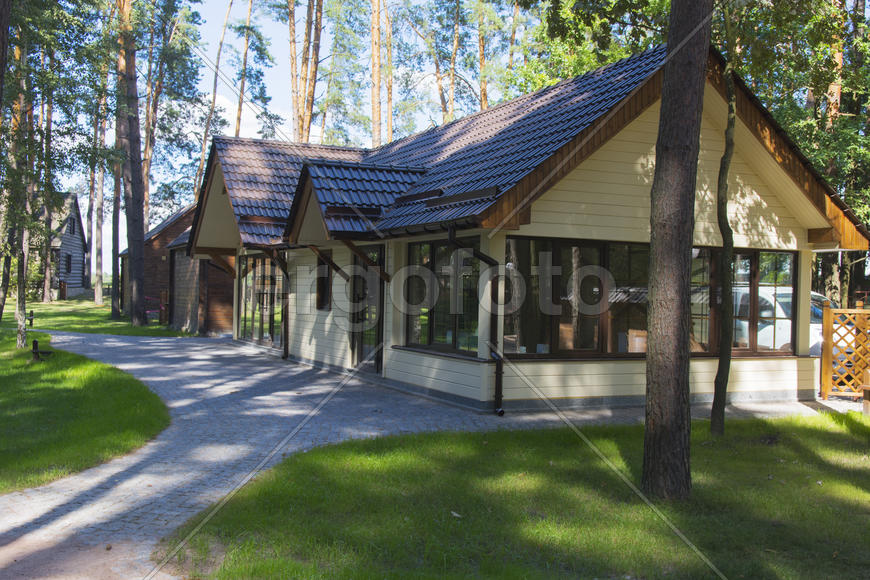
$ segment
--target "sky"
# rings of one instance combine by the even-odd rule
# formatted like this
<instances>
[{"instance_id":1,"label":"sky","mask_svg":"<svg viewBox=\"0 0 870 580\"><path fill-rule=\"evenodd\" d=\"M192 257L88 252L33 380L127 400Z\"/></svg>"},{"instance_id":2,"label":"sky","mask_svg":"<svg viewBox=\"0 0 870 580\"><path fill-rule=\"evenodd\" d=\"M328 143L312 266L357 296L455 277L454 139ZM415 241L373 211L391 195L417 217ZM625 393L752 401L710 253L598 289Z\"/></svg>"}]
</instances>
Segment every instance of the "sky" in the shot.
<instances>
[{"instance_id":1,"label":"sky","mask_svg":"<svg viewBox=\"0 0 870 580\"><path fill-rule=\"evenodd\" d=\"M276 64L265 71L264 78L268 93L272 98L269 109L288 121L290 117L290 85L289 48L286 25L281 25L270 16L261 13L256 17L265 35L271 39L270 51ZM228 0L204 0L198 8L202 21L200 32L204 46L202 50L209 63L203 64L199 86L200 90L207 95L211 95L214 78L213 69L209 68L214 61L227 8ZM219 80L218 87L217 105L223 108L225 118L229 122L227 133L232 134L235 127L235 118L238 105L238 93L223 80ZM221 58L221 72L231 79L233 75L230 64L232 46L242 47L242 42L228 29ZM258 125L255 112L246 105L243 109L240 137L257 137ZM104 221L103 236L103 268L109 272L111 263L111 216L110 208ZM229 23L245 21L248 3L244 0L234 0ZM126 248L126 224L123 215L120 224L120 251ZM68 189L86 180L86 174L72 175L65 185ZM281 129L286 136L293 134L288 122ZM111 177L107 175L105 188L111 188ZM316 142L319 137L315 132L311 139ZM86 212L86 199L82 205L82 212ZM313 133L318 128L312 127Z\"/></svg>"}]
</instances>

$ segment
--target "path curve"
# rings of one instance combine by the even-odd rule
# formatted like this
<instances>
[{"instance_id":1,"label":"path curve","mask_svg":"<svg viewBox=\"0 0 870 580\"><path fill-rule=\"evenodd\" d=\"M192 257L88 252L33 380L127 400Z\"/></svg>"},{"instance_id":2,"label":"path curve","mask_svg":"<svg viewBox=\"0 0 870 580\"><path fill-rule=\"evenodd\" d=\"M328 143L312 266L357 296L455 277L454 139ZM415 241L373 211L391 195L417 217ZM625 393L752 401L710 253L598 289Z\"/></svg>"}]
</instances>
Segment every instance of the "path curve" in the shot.
<instances>
[{"instance_id":1,"label":"path curve","mask_svg":"<svg viewBox=\"0 0 870 580\"><path fill-rule=\"evenodd\" d=\"M0 496L0 578L141 578L152 569L151 554L158 541L195 514L222 498L240 481L343 379L341 375L299 364L293 364L226 340L191 338L135 337L52 332L52 345L116 366L141 380L164 400L170 411L172 424L153 440L130 454L47 485ZM353 379L270 461L270 466L289 453L347 439L436 430L484 430L500 428L525 428L559 424L551 414L509 414L503 418L479 414ZM634 422L642 418L642 408L600 409L570 413L579 422ZM810 411L807 407L794 403L777 407L778 414Z\"/></svg>"}]
</instances>

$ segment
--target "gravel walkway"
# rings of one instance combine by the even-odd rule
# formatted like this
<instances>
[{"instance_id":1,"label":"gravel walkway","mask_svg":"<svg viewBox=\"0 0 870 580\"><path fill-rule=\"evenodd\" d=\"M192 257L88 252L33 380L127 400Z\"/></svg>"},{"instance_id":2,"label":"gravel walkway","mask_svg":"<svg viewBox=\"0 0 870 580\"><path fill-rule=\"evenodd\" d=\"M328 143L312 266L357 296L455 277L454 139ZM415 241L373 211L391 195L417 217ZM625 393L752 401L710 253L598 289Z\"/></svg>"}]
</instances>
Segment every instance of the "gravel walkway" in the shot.
<instances>
[{"instance_id":1,"label":"gravel walkway","mask_svg":"<svg viewBox=\"0 0 870 580\"><path fill-rule=\"evenodd\" d=\"M0 578L129 578L145 576L155 565L149 558L158 541L195 514L224 496L268 455L343 379L341 375L281 360L227 341L208 339L107 336L53 332L52 345L114 365L144 381L170 408L172 424L152 441L131 454L48 485L0 496ZM551 414L507 414L504 418L479 414L352 379L267 463L267 468L287 454L338 441L389 434L441 430L483 430L501 428L527 428L559 424ZM644 410L638 408L569 412L570 417L580 423L640 421ZM813 405L787 403L730 409L733 414L766 416L813 412Z\"/></svg>"}]
</instances>

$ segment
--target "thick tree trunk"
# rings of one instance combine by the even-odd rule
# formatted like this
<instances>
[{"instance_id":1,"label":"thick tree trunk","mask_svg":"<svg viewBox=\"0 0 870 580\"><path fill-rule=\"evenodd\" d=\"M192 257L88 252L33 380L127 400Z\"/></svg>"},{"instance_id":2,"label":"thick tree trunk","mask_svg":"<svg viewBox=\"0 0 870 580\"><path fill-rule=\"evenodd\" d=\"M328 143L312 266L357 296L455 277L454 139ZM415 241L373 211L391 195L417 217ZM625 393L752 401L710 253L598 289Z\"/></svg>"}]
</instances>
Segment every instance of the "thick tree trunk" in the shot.
<instances>
[{"instance_id":1,"label":"thick tree trunk","mask_svg":"<svg viewBox=\"0 0 870 580\"><path fill-rule=\"evenodd\" d=\"M313 32L313 37L310 58L310 63L308 67L308 77L306 80L306 90L304 106L302 141L307 143L310 139L310 129L315 97L315 91L319 62L320 40L322 28L323 0L315 0L315 18Z\"/></svg>"},{"instance_id":2,"label":"thick tree trunk","mask_svg":"<svg viewBox=\"0 0 870 580\"><path fill-rule=\"evenodd\" d=\"M380 67L380 0L371 0L371 57L372 61L371 76L372 87L371 92L372 122L372 147L375 148L381 146L381 122L380 79L381 74Z\"/></svg>"},{"instance_id":3,"label":"thick tree trunk","mask_svg":"<svg viewBox=\"0 0 870 580\"><path fill-rule=\"evenodd\" d=\"M95 286L94 301L96 305L104 304L103 293L103 237L105 165L101 160L98 170L98 177L95 195L96 228L93 232L93 241L90 245L95 267ZM97 147L101 150L105 149L107 118L108 114L106 89L108 84L108 78L104 76L105 82L102 87L99 110L100 123L98 128Z\"/></svg>"},{"instance_id":4,"label":"thick tree trunk","mask_svg":"<svg viewBox=\"0 0 870 580\"><path fill-rule=\"evenodd\" d=\"M249 42L249 32L251 20L253 4L253 0L249 0L249 5L247 14L242 61L241 77L239 87L239 98L237 111L235 131L234 135L238 137L240 133L241 119L244 100L245 88L247 72L247 65Z\"/></svg>"},{"instance_id":5,"label":"thick tree trunk","mask_svg":"<svg viewBox=\"0 0 870 580\"><path fill-rule=\"evenodd\" d=\"M689 367L691 309L690 282L697 166L704 85L710 38L710 16L713 0L672 0L670 15L669 38L670 58L665 62L654 177L651 192L651 217L646 410L642 487L651 496L667 499L687 498L691 492L690 447Z\"/></svg>"},{"instance_id":6,"label":"thick tree trunk","mask_svg":"<svg viewBox=\"0 0 870 580\"><path fill-rule=\"evenodd\" d=\"M121 143L126 155L126 161L123 168L125 187L125 208L127 231L129 272L131 299L131 321L134 326L147 325L144 290L144 187L142 167L138 93L136 79L136 49L131 20L132 0L118 0L121 25L121 36L122 46L119 52L118 67L124 90L125 106L121 123Z\"/></svg>"},{"instance_id":7,"label":"thick tree trunk","mask_svg":"<svg viewBox=\"0 0 870 580\"><path fill-rule=\"evenodd\" d=\"M722 240L722 248L719 257L718 279L719 283L719 300L717 304L719 324L718 340L719 350L717 373L714 380L714 395L711 413L711 434L724 435L725 408L732 355L733 329L733 259L734 249L733 232L729 222L728 211L728 177L735 146L734 141L736 122L736 92L733 74L733 55L726 51L727 60L724 72L728 105L726 128L724 133L725 147L720 162L717 186L717 220ZM725 15L726 29L729 39L731 14L726 11Z\"/></svg>"},{"instance_id":8,"label":"thick tree trunk","mask_svg":"<svg viewBox=\"0 0 870 580\"><path fill-rule=\"evenodd\" d=\"M4 95L5 81L7 70L7 61L8 37L11 20L12 0L0 0L0 105L2 105L2 96Z\"/></svg>"},{"instance_id":9,"label":"thick tree trunk","mask_svg":"<svg viewBox=\"0 0 870 580\"><path fill-rule=\"evenodd\" d=\"M233 3L233 0L229 0L227 9L221 32L215 61L212 96L204 128L199 162L194 182L194 199L198 200L201 185L200 182L203 176L210 133L211 124L216 104L217 89L219 77L220 61L229 18ZM295 0L289 0L288 4L292 5ZM291 23L292 21L292 11L291 13Z\"/></svg>"}]
</instances>

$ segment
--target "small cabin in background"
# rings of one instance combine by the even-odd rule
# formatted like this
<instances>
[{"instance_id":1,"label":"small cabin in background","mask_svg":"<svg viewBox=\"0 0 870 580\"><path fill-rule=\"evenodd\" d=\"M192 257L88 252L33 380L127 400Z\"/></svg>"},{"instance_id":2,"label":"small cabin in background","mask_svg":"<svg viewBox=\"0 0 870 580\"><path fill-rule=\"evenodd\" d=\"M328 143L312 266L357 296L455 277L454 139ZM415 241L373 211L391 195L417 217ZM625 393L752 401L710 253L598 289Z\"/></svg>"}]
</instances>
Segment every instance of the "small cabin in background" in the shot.
<instances>
[{"instance_id":1,"label":"small cabin in background","mask_svg":"<svg viewBox=\"0 0 870 580\"><path fill-rule=\"evenodd\" d=\"M85 270L87 244L77 196L73 193L66 193L63 198L63 204L52 220L52 231L50 243L52 266L52 278L51 283L52 299L65 299L84 293L89 286L89 273Z\"/></svg>"}]
</instances>

